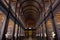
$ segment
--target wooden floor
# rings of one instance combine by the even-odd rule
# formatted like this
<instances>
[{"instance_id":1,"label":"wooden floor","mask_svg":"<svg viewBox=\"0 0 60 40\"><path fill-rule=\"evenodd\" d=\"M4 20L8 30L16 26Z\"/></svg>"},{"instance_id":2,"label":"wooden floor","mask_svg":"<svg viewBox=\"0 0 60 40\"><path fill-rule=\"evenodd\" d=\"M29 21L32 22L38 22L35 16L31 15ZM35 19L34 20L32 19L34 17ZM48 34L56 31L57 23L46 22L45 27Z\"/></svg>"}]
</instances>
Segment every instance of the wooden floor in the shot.
<instances>
[{"instance_id":1,"label":"wooden floor","mask_svg":"<svg viewBox=\"0 0 60 40\"><path fill-rule=\"evenodd\" d=\"M37 40L37 38L36 38L28 37L30 38L26 38L23 40Z\"/></svg>"}]
</instances>

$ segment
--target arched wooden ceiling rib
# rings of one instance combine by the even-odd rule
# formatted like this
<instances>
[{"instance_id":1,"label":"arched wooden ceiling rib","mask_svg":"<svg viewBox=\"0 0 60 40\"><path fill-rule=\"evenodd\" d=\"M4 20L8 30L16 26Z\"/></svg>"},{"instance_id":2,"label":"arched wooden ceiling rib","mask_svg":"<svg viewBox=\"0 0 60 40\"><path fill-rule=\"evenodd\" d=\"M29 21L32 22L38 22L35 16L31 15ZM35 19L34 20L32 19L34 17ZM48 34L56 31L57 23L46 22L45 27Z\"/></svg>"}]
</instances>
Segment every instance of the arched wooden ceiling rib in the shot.
<instances>
[{"instance_id":1,"label":"arched wooden ceiling rib","mask_svg":"<svg viewBox=\"0 0 60 40\"><path fill-rule=\"evenodd\" d=\"M43 10L42 9L42 8L39 2L38 2L34 0L26 0L22 2L20 6L21 9L23 5L23 4L29 1L31 1L32 3L32 1L38 4L36 5L40 5L39 6L39 9ZM26 7L29 6L31 5L27 5ZM33 6L32 4L31 6ZM37 6L34 7L37 7L38 8ZM25 9L25 6L24 7Z\"/></svg>"},{"instance_id":2,"label":"arched wooden ceiling rib","mask_svg":"<svg viewBox=\"0 0 60 40\"><path fill-rule=\"evenodd\" d=\"M34 18L34 15L30 14L27 14L28 17L25 17L28 18L29 17L30 18Z\"/></svg>"},{"instance_id":3,"label":"arched wooden ceiling rib","mask_svg":"<svg viewBox=\"0 0 60 40\"><path fill-rule=\"evenodd\" d=\"M38 16L38 14L34 12L30 11L31 12L26 11L28 12L24 13L25 17L27 16L27 18L29 14L32 14L35 19L37 20L35 16L39 17ZM25 16L25 14L26 14L26 15Z\"/></svg>"},{"instance_id":4,"label":"arched wooden ceiling rib","mask_svg":"<svg viewBox=\"0 0 60 40\"><path fill-rule=\"evenodd\" d=\"M28 6L23 9L22 7L22 11L28 9L29 9L35 10L40 12L38 8L34 6ZM31 7L32 8L30 8L30 7Z\"/></svg>"},{"instance_id":5,"label":"arched wooden ceiling rib","mask_svg":"<svg viewBox=\"0 0 60 40\"><path fill-rule=\"evenodd\" d=\"M36 6L36 7L41 9L41 8L38 4L33 2L32 3L28 3L27 2L23 3L23 5L21 7L21 8L28 5L28 6L32 5Z\"/></svg>"},{"instance_id":6,"label":"arched wooden ceiling rib","mask_svg":"<svg viewBox=\"0 0 60 40\"><path fill-rule=\"evenodd\" d=\"M31 1L35 2L40 6L38 7L42 8L40 4L40 3L35 0L26 0L22 2L20 6L21 6L26 2Z\"/></svg>"},{"instance_id":7,"label":"arched wooden ceiling rib","mask_svg":"<svg viewBox=\"0 0 60 40\"><path fill-rule=\"evenodd\" d=\"M24 10L23 13L26 13L27 11L30 12L28 11L32 12L31 11L37 14L38 13L40 13L35 10L29 9L31 10L28 9L26 10Z\"/></svg>"},{"instance_id":8,"label":"arched wooden ceiling rib","mask_svg":"<svg viewBox=\"0 0 60 40\"><path fill-rule=\"evenodd\" d=\"M21 9L23 13L23 10L28 9L30 9L30 7L34 7L31 9L37 10L40 14L40 11L36 6L32 5L29 5L25 6L22 8Z\"/></svg>"},{"instance_id":9,"label":"arched wooden ceiling rib","mask_svg":"<svg viewBox=\"0 0 60 40\"><path fill-rule=\"evenodd\" d=\"M24 12L23 13L29 10L36 11L34 12L38 13L40 12L34 9L26 9L22 11Z\"/></svg>"},{"instance_id":10,"label":"arched wooden ceiling rib","mask_svg":"<svg viewBox=\"0 0 60 40\"><path fill-rule=\"evenodd\" d=\"M40 15L39 13L41 13L37 7L33 5L30 5L29 6L27 5L27 7L26 8L24 7L22 12L23 12L24 15L26 11L28 11L28 9L30 10L30 8L28 8L32 6L33 8L31 8L32 10L37 10L35 12L33 11L36 14L38 13ZM34 9L33 9L34 8ZM25 10L25 11L24 11ZM35 12L36 12L36 13Z\"/></svg>"},{"instance_id":11,"label":"arched wooden ceiling rib","mask_svg":"<svg viewBox=\"0 0 60 40\"><path fill-rule=\"evenodd\" d=\"M24 14L28 15L29 14L33 14L31 15L35 14L34 15L37 13L31 11L27 12L29 11L25 12Z\"/></svg>"},{"instance_id":12,"label":"arched wooden ceiling rib","mask_svg":"<svg viewBox=\"0 0 60 40\"><path fill-rule=\"evenodd\" d=\"M36 13L35 12L29 11L28 13L28 11L24 13L25 17L29 15L27 14L32 14L35 19ZM26 14L26 15L25 16L25 14Z\"/></svg>"},{"instance_id":13,"label":"arched wooden ceiling rib","mask_svg":"<svg viewBox=\"0 0 60 40\"><path fill-rule=\"evenodd\" d=\"M29 14L35 15L36 13L31 11L27 12L29 11L25 12L24 14L28 15Z\"/></svg>"}]
</instances>

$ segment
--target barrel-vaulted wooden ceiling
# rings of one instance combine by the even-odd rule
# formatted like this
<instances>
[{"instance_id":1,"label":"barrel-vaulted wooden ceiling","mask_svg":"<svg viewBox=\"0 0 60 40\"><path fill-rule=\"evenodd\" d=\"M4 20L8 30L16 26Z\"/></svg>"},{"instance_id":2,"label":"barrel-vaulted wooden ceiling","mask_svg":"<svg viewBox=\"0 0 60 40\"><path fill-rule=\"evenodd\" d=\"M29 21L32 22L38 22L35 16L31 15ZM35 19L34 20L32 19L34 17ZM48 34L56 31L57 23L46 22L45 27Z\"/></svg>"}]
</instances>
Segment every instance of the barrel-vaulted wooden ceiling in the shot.
<instances>
[{"instance_id":1,"label":"barrel-vaulted wooden ceiling","mask_svg":"<svg viewBox=\"0 0 60 40\"><path fill-rule=\"evenodd\" d=\"M25 27L34 27L39 19L40 19L40 15L44 10L45 7L43 6L46 5L46 9L48 5L49 7L49 0L12 0L11 5L14 10L14 6L17 12L17 15L19 12L20 17L25 25L27 26ZM16 6L16 4L17 4L17 5Z\"/></svg>"},{"instance_id":2,"label":"barrel-vaulted wooden ceiling","mask_svg":"<svg viewBox=\"0 0 60 40\"><path fill-rule=\"evenodd\" d=\"M39 18L40 16L41 11L42 13L42 7L38 1L40 0L21 0L21 10L23 14L23 15L25 18L25 22L28 26L29 27L33 27L35 25Z\"/></svg>"}]
</instances>

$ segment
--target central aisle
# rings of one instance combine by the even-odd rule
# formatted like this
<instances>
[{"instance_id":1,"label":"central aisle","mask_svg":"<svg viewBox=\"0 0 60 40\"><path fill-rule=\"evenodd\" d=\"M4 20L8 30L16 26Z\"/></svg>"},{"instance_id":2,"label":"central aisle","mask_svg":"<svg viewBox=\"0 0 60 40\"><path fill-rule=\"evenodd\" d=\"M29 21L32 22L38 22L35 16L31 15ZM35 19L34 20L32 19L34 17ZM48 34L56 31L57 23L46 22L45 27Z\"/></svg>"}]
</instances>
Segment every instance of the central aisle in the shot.
<instances>
[{"instance_id":1,"label":"central aisle","mask_svg":"<svg viewBox=\"0 0 60 40\"><path fill-rule=\"evenodd\" d=\"M28 37L30 38L26 38L23 40L37 40L37 38L36 38Z\"/></svg>"}]
</instances>

